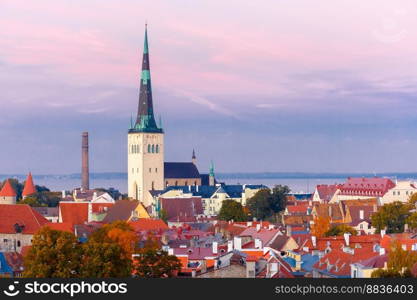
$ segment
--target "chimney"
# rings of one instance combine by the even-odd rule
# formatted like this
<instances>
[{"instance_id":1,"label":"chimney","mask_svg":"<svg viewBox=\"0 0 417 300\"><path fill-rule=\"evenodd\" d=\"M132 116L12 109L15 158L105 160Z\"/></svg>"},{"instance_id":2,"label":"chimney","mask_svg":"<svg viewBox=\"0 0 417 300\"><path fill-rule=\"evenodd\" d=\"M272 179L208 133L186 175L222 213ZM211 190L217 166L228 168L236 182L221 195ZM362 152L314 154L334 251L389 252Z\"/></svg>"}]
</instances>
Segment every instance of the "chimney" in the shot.
<instances>
[{"instance_id":1,"label":"chimney","mask_svg":"<svg viewBox=\"0 0 417 300\"><path fill-rule=\"evenodd\" d=\"M65 199L66 197L66 192L64 189L62 192L62 198Z\"/></svg>"},{"instance_id":2,"label":"chimney","mask_svg":"<svg viewBox=\"0 0 417 300\"><path fill-rule=\"evenodd\" d=\"M217 254L218 252L218 242L213 242L212 246L212 250L213 254Z\"/></svg>"},{"instance_id":3,"label":"chimney","mask_svg":"<svg viewBox=\"0 0 417 300\"><path fill-rule=\"evenodd\" d=\"M312 244L315 249L317 245L317 242L316 244L317 240L316 236L311 236Z\"/></svg>"},{"instance_id":4,"label":"chimney","mask_svg":"<svg viewBox=\"0 0 417 300\"><path fill-rule=\"evenodd\" d=\"M328 215L331 220L332 217L332 208L329 204L328 209Z\"/></svg>"},{"instance_id":5,"label":"chimney","mask_svg":"<svg viewBox=\"0 0 417 300\"><path fill-rule=\"evenodd\" d=\"M381 237L382 239L386 233L386 231L387 230L383 229L380 231Z\"/></svg>"},{"instance_id":6,"label":"chimney","mask_svg":"<svg viewBox=\"0 0 417 300\"><path fill-rule=\"evenodd\" d=\"M88 132L83 132L82 137L82 168L81 172L82 182L81 187L83 191L89 190L89 137Z\"/></svg>"},{"instance_id":7,"label":"chimney","mask_svg":"<svg viewBox=\"0 0 417 300\"><path fill-rule=\"evenodd\" d=\"M261 224L257 224L256 227L256 231L259 232L261 228Z\"/></svg>"},{"instance_id":8,"label":"chimney","mask_svg":"<svg viewBox=\"0 0 417 300\"><path fill-rule=\"evenodd\" d=\"M229 240L231 241L228 241L227 250L228 253L233 251L233 241Z\"/></svg>"},{"instance_id":9,"label":"chimney","mask_svg":"<svg viewBox=\"0 0 417 300\"><path fill-rule=\"evenodd\" d=\"M287 225L286 230L286 235L289 237L291 237L292 233L292 227L289 225Z\"/></svg>"},{"instance_id":10,"label":"chimney","mask_svg":"<svg viewBox=\"0 0 417 300\"><path fill-rule=\"evenodd\" d=\"M88 222L92 222L92 204L90 201L88 204Z\"/></svg>"},{"instance_id":11,"label":"chimney","mask_svg":"<svg viewBox=\"0 0 417 300\"><path fill-rule=\"evenodd\" d=\"M364 218L364 210L360 210L359 212L359 216L360 220L363 220Z\"/></svg>"},{"instance_id":12,"label":"chimney","mask_svg":"<svg viewBox=\"0 0 417 300\"><path fill-rule=\"evenodd\" d=\"M94 192L93 195L93 199L94 201L97 197L97 192Z\"/></svg>"},{"instance_id":13,"label":"chimney","mask_svg":"<svg viewBox=\"0 0 417 300\"><path fill-rule=\"evenodd\" d=\"M409 226L406 222L404 225L404 232L408 232L409 230Z\"/></svg>"},{"instance_id":14,"label":"chimney","mask_svg":"<svg viewBox=\"0 0 417 300\"><path fill-rule=\"evenodd\" d=\"M234 246L236 250L241 250L242 248L242 241L241 237L234 237Z\"/></svg>"},{"instance_id":15,"label":"chimney","mask_svg":"<svg viewBox=\"0 0 417 300\"><path fill-rule=\"evenodd\" d=\"M385 255L385 253L386 253L384 248L380 248L379 253L381 255Z\"/></svg>"},{"instance_id":16,"label":"chimney","mask_svg":"<svg viewBox=\"0 0 417 300\"><path fill-rule=\"evenodd\" d=\"M378 209L377 206L377 204L374 204L373 207L373 212L376 213Z\"/></svg>"},{"instance_id":17,"label":"chimney","mask_svg":"<svg viewBox=\"0 0 417 300\"><path fill-rule=\"evenodd\" d=\"M168 255L174 255L174 249L170 248L168 250Z\"/></svg>"},{"instance_id":18,"label":"chimney","mask_svg":"<svg viewBox=\"0 0 417 300\"><path fill-rule=\"evenodd\" d=\"M247 223L247 227L251 227L252 226L252 222L248 221Z\"/></svg>"},{"instance_id":19,"label":"chimney","mask_svg":"<svg viewBox=\"0 0 417 300\"><path fill-rule=\"evenodd\" d=\"M262 241L259 239L255 239L255 248L258 249L262 249L263 248L262 245Z\"/></svg>"},{"instance_id":20,"label":"chimney","mask_svg":"<svg viewBox=\"0 0 417 300\"><path fill-rule=\"evenodd\" d=\"M348 245L349 247L350 238L350 234L348 233L344 233L344 239L347 247Z\"/></svg>"}]
</instances>

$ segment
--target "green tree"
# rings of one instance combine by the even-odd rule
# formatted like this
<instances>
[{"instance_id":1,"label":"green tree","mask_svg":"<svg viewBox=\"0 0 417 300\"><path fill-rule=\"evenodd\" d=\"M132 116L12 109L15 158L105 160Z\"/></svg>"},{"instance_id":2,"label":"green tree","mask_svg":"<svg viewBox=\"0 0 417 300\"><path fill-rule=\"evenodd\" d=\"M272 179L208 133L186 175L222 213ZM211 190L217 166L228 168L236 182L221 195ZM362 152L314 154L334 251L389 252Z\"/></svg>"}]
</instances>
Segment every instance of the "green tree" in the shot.
<instances>
[{"instance_id":1,"label":"green tree","mask_svg":"<svg viewBox=\"0 0 417 300\"><path fill-rule=\"evenodd\" d=\"M273 214L273 210L271 208L270 203L271 193L270 189L260 189L254 196L247 200L247 207L249 208L251 216L256 218L260 220L263 220L269 217Z\"/></svg>"},{"instance_id":2,"label":"green tree","mask_svg":"<svg viewBox=\"0 0 417 300\"><path fill-rule=\"evenodd\" d=\"M404 231L404 225L407 219L410 215L410 205L406 203L406 204L396 201L397 202L389 203L384 205L374 214L373 214L371 218L373 227L375 227L378 232L386 227L387 229L387 233L400 233Z\"/></svg>"},{"instance_id":3,"label":"green tree","mask_svg":"<svg viewBox=\"0 0 417 300\"><path fill-rule=\"evenodd\" d=\"M72 234L67 232L52 230L47 227L43 227L34 235L32 245L29 252L24 259L24 265L25 269L23 275L24 277L39 278L67 278L78 277L79 275L81 252L81 248L77 241L77 238Z\"/></svg>"},{"instance_id":4,"label":"green tree","mask_svg":"<svg viewBox=\"0 0 417 300\"><path fill-rule=\"evenodd\" d=\"M174 277L181 269L182 265L179 259L175 255L170 255L165 251L160 250L156 242L155 243L150 237L146 242L144 247L139 250L135 258L134 263L134 273L136 277L143 278L159 278Z\"/></svg>"},{"instance_id":5,"label":"green tree","mask_svg":"<svg viewBox=\"0 0 417 300\"><path fill-rule=\"evenodd\" d=\"M345 233L349 233L352 235L357 235L357 231L353 228L350 226L343 224L339 225L336 225L331 227L325 234L326 237L333 236L340 236L344 234Z\"/></svg>"},{"instance_id":6,"label":"green tree","mask_svg":"<svg viewBox=\"0 0 417 300\"><path fill-rule=\"evenodd\" d=\"M120 278L129 277L131 274L132 260L123 255L124 249L116 242L104 242L102 243L93 241L89 241L82 246L83 253L80 271L80 277L85 278Z\"/></svg>"},{"instance_id":7,"label":"green tree","mask_svg":"<svg viewBox=\"0 0 417 300\"><path fill-rule=\"evenodd\" d=\"M277 185L272 189L272 193L269 199L270 206L271 210L275 213L285 210L287 202L287 196L290 192L289 186Z\"/></svg>"},{"instance_id":8,"label":"green tree","mask_svg":"<svg viewBox=\"0 0 417 300\"><path fill-rule=\"evenodd\" d=\"M247 216L244 212L242 205L238 202L234 200L225 200L222 202L222 206L219 213L218 217L220 220L231 221L229 220L240 221L245 221L247 220Z\"/></svg>"},{"instance_id":9,"label":"green tree","mask_svg":"<svg viewBox=\"0 0 417 300\"><path fill-rule=\"evenodd\" d=\"M158 217L166 223L167 223L168 218L168 214L166 210L165 209L161 209L158 214Z\"/></svg>"}]
</instances>

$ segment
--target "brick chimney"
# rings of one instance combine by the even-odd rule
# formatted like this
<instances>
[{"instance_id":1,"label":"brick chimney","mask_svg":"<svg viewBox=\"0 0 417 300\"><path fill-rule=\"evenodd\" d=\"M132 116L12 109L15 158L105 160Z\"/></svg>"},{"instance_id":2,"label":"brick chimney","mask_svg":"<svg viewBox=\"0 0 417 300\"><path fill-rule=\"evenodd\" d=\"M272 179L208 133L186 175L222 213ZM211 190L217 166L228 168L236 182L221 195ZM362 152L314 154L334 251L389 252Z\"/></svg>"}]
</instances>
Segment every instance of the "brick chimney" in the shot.
<instances>
[{"instance_id":1,"label":"brick chimney","mask_svg":"<svg viewBox=\"0 0 417 300\"><path fill-rule=\"evenodd\" d=\"M88 132L83 132L82 137L82 168L81 172L82 182L81 187L83 191L89 190L89 137Z\"/></svg>"}]
</instances>

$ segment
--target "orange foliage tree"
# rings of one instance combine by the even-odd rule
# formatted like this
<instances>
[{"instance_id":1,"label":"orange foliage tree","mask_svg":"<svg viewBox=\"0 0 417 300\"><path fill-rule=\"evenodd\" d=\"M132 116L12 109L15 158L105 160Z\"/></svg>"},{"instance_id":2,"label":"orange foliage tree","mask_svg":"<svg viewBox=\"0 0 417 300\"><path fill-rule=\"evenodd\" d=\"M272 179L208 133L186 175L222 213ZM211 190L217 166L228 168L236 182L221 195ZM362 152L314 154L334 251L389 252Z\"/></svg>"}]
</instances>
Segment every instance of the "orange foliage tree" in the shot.
<instances>
[{"instance_id":1,"label":"orange foliage tree","mask_svg":"<svg viewBox=\"0 0 417 300\"><path fill-rule=\"evenodd\" d=\"M328 217L320 217L320 216L314 218L314 223L311 229L312 236L313 235L317 237L321 237L325 236L326 232L328 232L330 228L330 218Z\"/></svg>"}]
</instances>

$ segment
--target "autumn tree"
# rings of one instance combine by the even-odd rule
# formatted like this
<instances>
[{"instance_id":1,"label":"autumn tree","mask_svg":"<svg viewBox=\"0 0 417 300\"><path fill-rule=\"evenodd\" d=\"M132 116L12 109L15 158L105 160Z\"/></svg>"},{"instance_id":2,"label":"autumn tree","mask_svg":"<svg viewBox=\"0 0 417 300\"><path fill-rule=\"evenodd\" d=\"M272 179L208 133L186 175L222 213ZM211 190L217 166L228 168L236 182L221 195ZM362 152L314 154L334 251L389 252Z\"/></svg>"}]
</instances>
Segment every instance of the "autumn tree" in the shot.
<instances>
[{"instance_id":1,"label":"autumn tree","mask_svg":"<svg viewBox=\"0 0 417 300\"><path fill-rule=\"evenodd\" d=\"M414 266L417 262L417 252L413 251L404 250L399 242L395 241L391 246L389 250L388 255L387 268L375 270L371 275L374 278L383 277L381 278L394 277L412 277L412 270Z\"/></svg>"},{"instance_id":2,"label":"autumn tree","mask_svg":"<svg viewBox=\"0 0 417 300\"><path fill-rule=\"evenodd\" d=\"M311 228L311 234L317 237L324 237L327 232L329 231L330 227L330 218L328 217L323 217L319 216L314 218L314 223Z\"/></svg>"},{"instance_id":3,"label":"autumn tree","mask_svg":"<svg viewBox=\"0 0 417 300\"><path fill-rule=\"evenodd\" d=\"M182 266L181 261L177 257L173 255L169 255L166 251L161 250L156 242L150 237L145 243L144 247L138 250L134 260L134 273L136 277L143 278L160 278L173 277L180 271Z\"/></svg>"},{"instance_id":4,"label":"autumn tree","mask_svg":"<svg viewBox=\"0 0 417 300\"><path fill-rule=\"evenodd\" d=\"M82 277L92 277L96 278L107 277L127 277L131 275L132 269L132 255L136 252L138 243L138 238L136 234L129 224L123 221L117 221L110 224L107 224L94 232L83 246L83 254L81 271Z\"/></svg>"},{"instance_id":5,"label":"autumn tree","mask_svg":"<svg viewBox=\"0 0 417 300\"><path fill-rule=\"evenodd\" d=\"M341 225L335 225L330 228L324 235L327 237L332 236L340 236L344 234L345 233L349 233L352 235L357 235L357 231L353 228L350 226L343 224L339 224Z\"/></svg>"},{"instance_id":6,"label":"autumn tree","mask_svg":"<svg viewBox=\"0 0 417 300\"><path fill-rule=\"evenodd\" d=\"M71 233L61 231L53 230L45 226L38 231L33 237L32 246L29 252L24 259L24 265L25 269L23 275L24 277L39 278L67 278L78 277L79 275L81 252L81 248L77 241L77 238Z\"/></svg>"},{"instance_id":7,"label":"autumn tree","mask_svg":"<svg viewBox=\"0 0 417 300\"><path fill-rule=\"evenodd\" d=\"M240 221L245 221L247 220L247 216L244 211L242 205L238 202L234 200L225 200L222 202L222 206L219 213L218 217L220 220L231 221L229 220Z\"/></svg>"},{"instance_id":8,"label":"autumn tree","mask_svg":"<svg viewBox=\"0 0 417 300\"><path fill-rule=\"evenodd\" d=\"M380 232L382 229L387 228L387 233L400 233L404 231L404 225L407 219L410 215L410 206L408 203L404 203L398 201L386 204L381 207L377 212L373 214L371 218L372 222L372 226L376 228L377 232Z\"/></svg>"}]
</instances>

